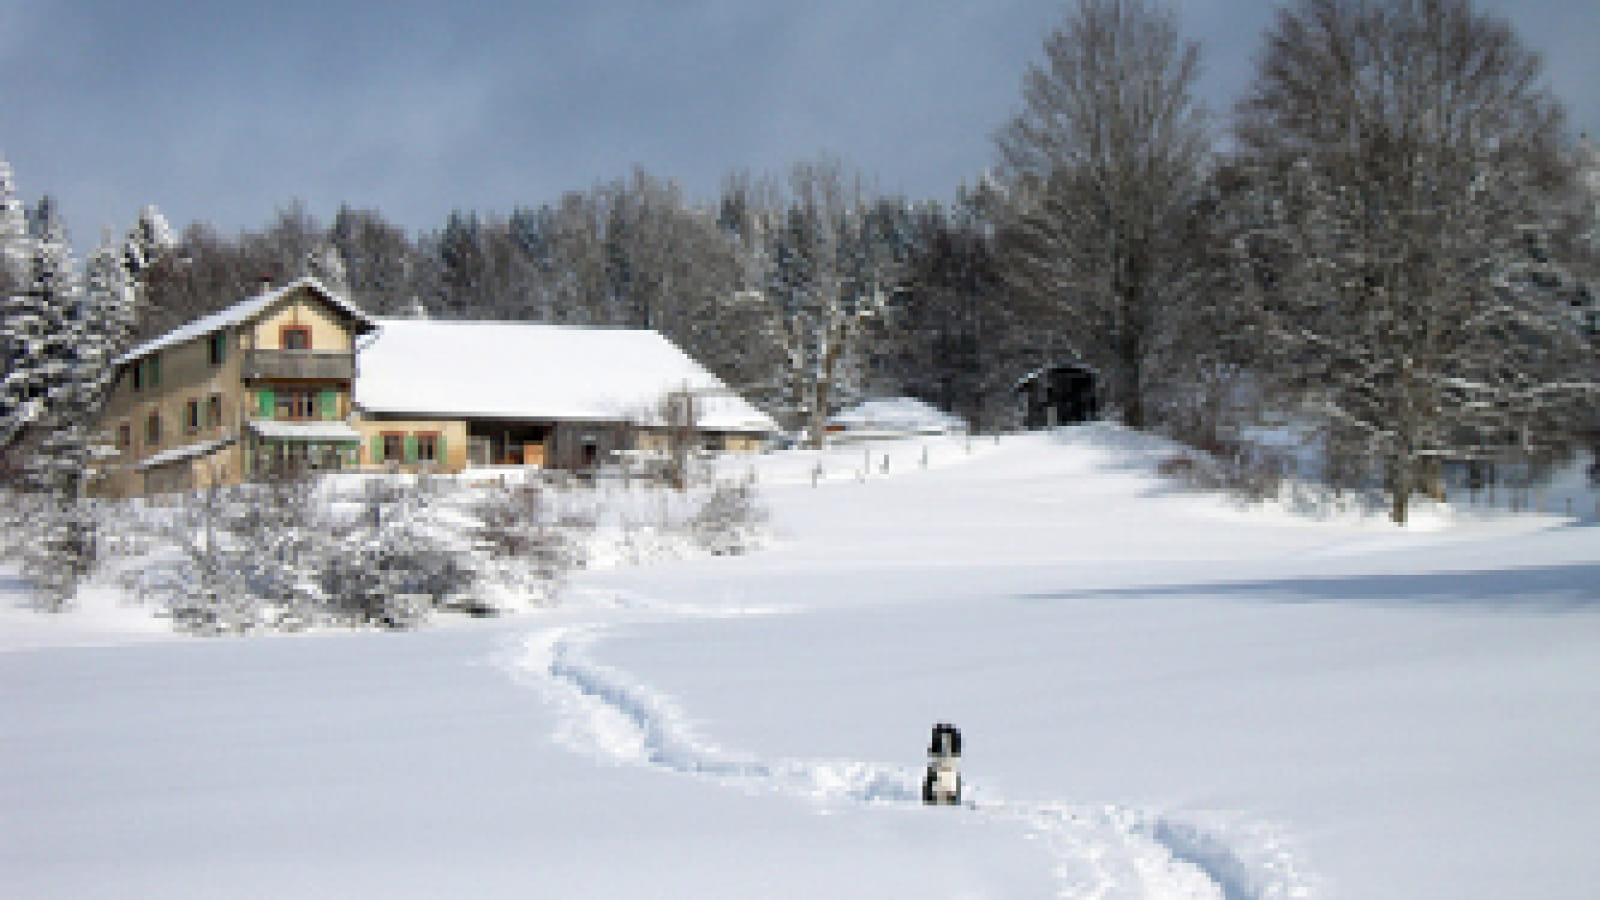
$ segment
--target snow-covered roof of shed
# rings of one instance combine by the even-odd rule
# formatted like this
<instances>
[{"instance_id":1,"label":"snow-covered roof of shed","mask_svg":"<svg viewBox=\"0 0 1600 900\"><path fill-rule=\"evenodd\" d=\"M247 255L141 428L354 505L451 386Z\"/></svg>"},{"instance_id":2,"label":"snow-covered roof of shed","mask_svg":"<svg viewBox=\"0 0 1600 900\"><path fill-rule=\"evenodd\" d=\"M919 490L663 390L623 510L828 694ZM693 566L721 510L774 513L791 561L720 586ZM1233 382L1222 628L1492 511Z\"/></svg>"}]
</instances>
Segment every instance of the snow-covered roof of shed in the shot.
<instances>
[{"instance_id":1,"label":"snow-covered roof of shed","mask_svg":"<svg viewBox=\"0 0 1600 900\"><path fill-rule=\"evenodd\" d=\"M121 366L168 347L176 346L248 320L267 309L291 292L308 287L329 302L369 326L376 325L375 321L360 309L327 288L316 277L304 276L278 288L272 288L217 312L192 321L134 348L117 359L115 365Z\"/></svg>"},{"instance_id":2,"label":"snow-covered roof of shed","mask_svg":"<svg viewBox=\"0 0 1600 900\"><path fill-rule=\"evenodd\" d=\"M776 422L730 390L715 376L658 332L511 322L380 319L378 332L359 350L354 402L365 412L426 417L661 422L657 407L667 394L687 388L698 397L698 427L721 431L776 431Z\"/></svg>"},{"instance_id":3,"label":"snow-covered roof of shed","mask_svg":"<svg viewBox=\"0 0 1600 900\"><path fill-rule=\"evenodd\" d=\"M853 430L927 434L961 433L967 429L965 423L961 418L941 410L921 400L910 397L895 397L869 400L841 412L830 418L829 422Z\"/></svg>"}]
</instances>

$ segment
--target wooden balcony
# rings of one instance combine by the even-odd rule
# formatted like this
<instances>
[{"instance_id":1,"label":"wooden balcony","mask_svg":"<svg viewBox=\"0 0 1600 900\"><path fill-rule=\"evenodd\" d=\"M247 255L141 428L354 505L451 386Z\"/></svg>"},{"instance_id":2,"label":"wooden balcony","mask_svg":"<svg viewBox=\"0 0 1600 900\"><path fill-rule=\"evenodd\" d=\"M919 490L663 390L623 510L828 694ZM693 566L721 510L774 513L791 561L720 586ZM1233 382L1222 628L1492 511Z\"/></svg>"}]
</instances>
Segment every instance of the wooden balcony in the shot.
<instances>
[{"instance_id":1,"label":"wooden balcony","mask_svg":"<svg viewBox=\"0 0 1600 900\"><path fill-rule=\"evenodd\" d=\"M245 353L242 375L245 380L266 379L273 380L290 379L321 381L349 381L353 379L355 369L353 353L341 351L309 350L252 350Z\"/></svg>"}]
</instances>

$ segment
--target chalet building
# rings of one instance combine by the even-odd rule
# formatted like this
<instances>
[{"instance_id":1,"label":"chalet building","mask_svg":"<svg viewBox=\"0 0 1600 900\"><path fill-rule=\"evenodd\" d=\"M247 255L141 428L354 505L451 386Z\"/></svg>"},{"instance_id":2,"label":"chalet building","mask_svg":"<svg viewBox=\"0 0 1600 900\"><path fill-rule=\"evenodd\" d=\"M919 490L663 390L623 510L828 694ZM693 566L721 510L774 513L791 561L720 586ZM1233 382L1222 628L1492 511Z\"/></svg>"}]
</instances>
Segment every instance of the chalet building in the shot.
<instances>
[{"instance_id":1,"label":"chalet building","mask_svg":"<svg viewBox=\"0 0 1600 900\"><path fill-rule=\"evenodd\" d=\"M757 450L777 426L660 334L652 331L582 328L522 323L372 319L310 277L272 289L143 344L116 360L116 382L101 414L102 429L114 437L118 455L95 490L108 496L132 496L189 490L293 472L351 470L460 472L472 466L521 465L582 470L615 460L623 453L660 451L691 422L694 438L709 450Z\"/></svg>"},{"instance_id":2,"label":"chalet building","mask_svg":"<svg viewBox=\"0 0 1600 900\"><path fill-rule=\"evenodd\" d=\"M197 320L133 349L116 361L116 380L100 416L103 429L114 437L117 454L99 491L113 497L187 490L215 483L232 483L281 469L330 470L356 464L359 434L349 423L357 340L376 326L372 319L310 277L269 289L219 312Z\"/></svg>"},{"instance_id":3,"label":"chalet building","mask_svg":"<svg viewBox=\"0 0 1600 900\"><path fill-rule=\"evenodd\" d=\"M362 465L459 472L470 466L522 465L581 470L618 459L620 453L664 450L671 430L691 425L696 439L707 450L752 451L760 449L778 426L670 341L656 331L578 327L516 322L476 322L385 319L361 350L355 396Z\"/></svg>"}]
</instances>

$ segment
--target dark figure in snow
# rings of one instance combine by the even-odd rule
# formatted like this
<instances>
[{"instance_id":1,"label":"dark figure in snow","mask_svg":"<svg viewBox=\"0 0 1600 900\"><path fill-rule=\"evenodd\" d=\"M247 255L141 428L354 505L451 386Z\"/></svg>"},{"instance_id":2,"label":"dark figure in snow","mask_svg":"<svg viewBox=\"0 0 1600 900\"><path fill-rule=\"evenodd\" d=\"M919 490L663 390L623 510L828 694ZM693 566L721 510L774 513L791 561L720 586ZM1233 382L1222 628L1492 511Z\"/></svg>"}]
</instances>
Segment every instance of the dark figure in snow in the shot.
<instances>
[{"instance_id":1,"label":"dark figure in snow","mask_svg":"<svg viewBox=\"0 0 1600 900\"><path fill-rule=\"evenodd\" d=\"M923 802L928 805L956 805L960 804L961 778L957 767L961 752L960 731L946 722L934 725L929 750L929 762L923 786Z\"/></svg>"}]
</instances>

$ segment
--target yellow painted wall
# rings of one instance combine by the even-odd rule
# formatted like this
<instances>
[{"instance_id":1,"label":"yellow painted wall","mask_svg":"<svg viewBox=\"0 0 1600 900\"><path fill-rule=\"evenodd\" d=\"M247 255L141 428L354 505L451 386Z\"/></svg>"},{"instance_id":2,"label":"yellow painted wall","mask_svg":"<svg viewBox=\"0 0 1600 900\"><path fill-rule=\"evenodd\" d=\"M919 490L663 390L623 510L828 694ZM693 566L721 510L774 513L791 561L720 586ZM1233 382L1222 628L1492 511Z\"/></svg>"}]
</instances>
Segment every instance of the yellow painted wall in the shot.
<instances>
[{"instance_id":1,"label":"yellow painted wall","mask_svg":"<svg viewBox=\"0 0 1600 900\"><path fill-rule=\"evenodd\" d=\"M124 367L100 414L100 423L108 443L114 443L120 425L129 425L131 445L108 465L125 469L143 459L175 448L236 434L245 414L244 395L240 380L242 354L237 334L229 332L225 358L219 366L210 364L208 336L157 351L159 380L134 391L131 367ZM118 497L144 493L143 478L127 471L110 479L104 490ZM187 405L190 400L200 403L201 425L195 429L186 428ZM152 413L160 416L161 438L153 443L147 440L147 424ZM209 398L213 395L221 397L221 421L210 421ZM139 363L147 364L148 356Z\"/></svg>"},{"instance_id":2,"label":"yellow painted wall","mask_svg":"<svg viewBox=\"0 0 1600 900\"><path fill-rule=\"evenodd\" d=\"M373 454L374 439L386 433L414 434L432 432L440 434L444 442L444 457L437 466L437 471L455 473L463 471L467 465L468 448L466 422L457 420L369 421L359 418L352 424L362 436L360 451L360 464L364 467L376 467L384 464Z\"/></svg>"},{"instance_id":3,"label":"yellow painted wall","mask_svg":"<svg viewBox=\"0 0 1600 900\"><path fill-rule=\"evenodd\" d=\"M276 307L258 320L250 332L249 338L254 349L271 350L282 349L282 328L287 327L307 327L311 331L311 350L353 352L353 339L344 319L327 306L310 288L303 288L279 302Z\"/></svg>"},{"instance_id":4,"label":"yellow painted wall","mask_svg":"<svg viewBox=\"0 0 1600 900\"><path fill-rule=\"evenodd\" d=\"M244 422L257 417L256 396L245 388L241 378L244 352L253 345L263 349L281 349L281 328L287 324L310 327L313 349L352 352L354 338L345 319L306 287L283 298L254 322L228 328L225 358L219 366L210 364L209 334L159 350L159 381L134 391L132 366L124 367L98 418L108 443L114 443L119 425L130 425L131 447L107 463L112 472L96 490L112 496L131 496L146 493L150 483L182 481L169 474L150 479L133 468L141 460L175 448L240 434ZM207 459L224 461L214 468L225 483L237 483L244 475L242 448L236 446ZM202 426L192 430L185 428L187 405L192 399L201 403ZM161 439L153 443L145 439L147 424L152 413L160 415ZM209 398L214 394L221 397L221 421L209 421ZM340 389L340 415L350 411L349 389ZM207 484L213 476L196 469L195 484ZM461 454L465 460L464 433ZM455 453L447 440L447 452Z\"/></svg>"}]
</instances>

